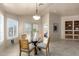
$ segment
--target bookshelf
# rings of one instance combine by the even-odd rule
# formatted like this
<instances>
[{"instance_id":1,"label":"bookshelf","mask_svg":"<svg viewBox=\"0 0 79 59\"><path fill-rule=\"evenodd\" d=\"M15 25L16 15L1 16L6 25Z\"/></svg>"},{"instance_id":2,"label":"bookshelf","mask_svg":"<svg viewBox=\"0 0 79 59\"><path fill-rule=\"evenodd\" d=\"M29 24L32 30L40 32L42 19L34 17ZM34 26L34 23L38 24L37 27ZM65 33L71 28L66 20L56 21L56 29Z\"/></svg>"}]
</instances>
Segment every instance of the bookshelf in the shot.
<instances>
[{"instance_id":1,"label":"bookshelf","mask_svg":"<svg viewBox=\"0 0 79 59\"><path fill-rule=\"evenodd\" d=\"M65 38L68 39L73 39L73 21L65 21Z\"/></svg>"},{"instance_id":2,"label":"bookshelf","mask_svg":"<svg viewBox=\"0 0 79 59\"><path fill-rule=\"evenodd\" d=\"M74 33L74 39L79 39L79 21L74 21L74 31L73 29Z\"/></svg>"},{"instance_id":3,"label":"bookshelf","mask_svg":"<svg viewBox=\"0 0 79 59\"><path fill-rule=\"evenodd\" d=\"M75 21L77 20L73 21L65 21L65 38L68 39L78 40L79 38L79 21Z\"/></svg>"}]
</instances>

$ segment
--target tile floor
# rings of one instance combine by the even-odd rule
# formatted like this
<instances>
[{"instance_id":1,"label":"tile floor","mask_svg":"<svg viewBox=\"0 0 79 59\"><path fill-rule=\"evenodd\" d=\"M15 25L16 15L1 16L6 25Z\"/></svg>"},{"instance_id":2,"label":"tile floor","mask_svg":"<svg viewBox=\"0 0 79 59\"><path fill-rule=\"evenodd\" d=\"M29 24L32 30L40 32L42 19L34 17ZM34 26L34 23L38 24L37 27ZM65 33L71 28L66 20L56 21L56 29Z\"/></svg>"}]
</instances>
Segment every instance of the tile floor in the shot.
<instances>
[{"instance_id":1,"label":"tile floor","mask_svg":"<svg viewBox=\"0 0 79 59\"><path fill-rule=\"evenodd\" d=\"M59 40L61 41L54 41L51 43L50 41L50 49L49 56L79 56L79 41L70 41L66 40L68 41L64 40ZM4 51L0 52L0 56L19 56L19 45L18 44L13 46L9 48L8 48ZM35 56L45 56L44 51L38 51L38 54ZM23 56L27 56L27 54L25 53L23 53ZM34 56L34 53L32 51L31 56Z\"/></svg>"}]
</instances>

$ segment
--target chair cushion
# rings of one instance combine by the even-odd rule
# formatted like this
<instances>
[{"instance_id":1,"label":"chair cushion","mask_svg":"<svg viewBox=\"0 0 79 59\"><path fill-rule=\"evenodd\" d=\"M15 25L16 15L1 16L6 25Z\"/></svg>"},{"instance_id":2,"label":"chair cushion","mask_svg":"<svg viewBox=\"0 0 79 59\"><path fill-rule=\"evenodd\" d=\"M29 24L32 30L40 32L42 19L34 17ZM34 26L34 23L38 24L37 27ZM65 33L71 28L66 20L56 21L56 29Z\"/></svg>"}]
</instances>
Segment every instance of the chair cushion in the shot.
<instances>
[{"instance_id":1,"label":"chair cushion","mask_svg":"<svg viewBox=\"0 0 79 59\"><path fill-rule=\"evenodd\" d=\"M23 51L30 51L34 48L36 47L34 45L30 43L29 46L29 50L27 49L20 49Z\"/></svg>"},{"instance_id":2,"label":"chair cushion","mask_svg":"<svg viewBox=\"0 0 79 59\"><path fill-rule=\"evenodd\" d=\"M43 39L39 38L38 42L40 43L43 42Z\"/></svg>"},{"instance_id":3,"label":"chair cushion","mask_svg":"<svg viewBox=\"0 0 79 59\"><path fill-rule=\"evenodd\" d=\"M29 45L29 50L31 50L36 47L31 43Z\"/></svg>"},{"instance_id":4,"label":"chair cushion","mask_svg":"<svg viewBox=\"0 0 79 59\"><path fill-rule=\"evenodd\" d=\"M46 44L42 42L43 43L38 43L37 47L42 48L46 48Z\"/></svg>"},{"instance_id":5,"label":"chair cushion","mask_svg":"<svg viewBox=\"0 0 79 59\"><path fill-rule=\"evenodd\" d=\"M25 51L23 52L30 51L27 49L21 49L21 51Z\"/></svg>"},{"instance_id":6,"label":"chair cushion","mask_svg":"<svg viewBox=\"0 0 79 59\"><path fill-rule=\"evenodd\" d=\"M43 43L47 44L48 40L49 39L44 37L43 39Z\"/></svg>"}]
</instances>

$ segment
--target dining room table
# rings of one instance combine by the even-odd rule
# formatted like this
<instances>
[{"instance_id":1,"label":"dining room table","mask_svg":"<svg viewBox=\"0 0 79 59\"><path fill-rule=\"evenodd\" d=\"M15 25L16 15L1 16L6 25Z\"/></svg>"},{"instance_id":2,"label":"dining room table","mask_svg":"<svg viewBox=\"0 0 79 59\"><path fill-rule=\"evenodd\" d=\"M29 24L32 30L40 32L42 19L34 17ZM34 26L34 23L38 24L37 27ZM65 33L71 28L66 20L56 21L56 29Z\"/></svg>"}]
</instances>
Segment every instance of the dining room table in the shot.
<instances>
[{"instance_id":1,"label":"dining room table","mask_svg":"<svg viewBox=\"0 0 79 59\"><path fill-rule=\"evenodd\" d=\"M31 44L32 42L35 47L35 51L34 54L37 55L37 45L38 41L32 41Z\"/></svg>"},{"instance_id":2,"label":"dining room table","mask_svg":"<svg viewBox=\"0 0 79 59\"><path fill-rule=\"evenodd\" d=\"M35 46L35 50L34 54L37 55L38 49L41 50L41 49L37 47L37 44L43 41L39 40L41 39L39 38L36 40L32 40L31 43Z\"/></svg>"}]
</instances>

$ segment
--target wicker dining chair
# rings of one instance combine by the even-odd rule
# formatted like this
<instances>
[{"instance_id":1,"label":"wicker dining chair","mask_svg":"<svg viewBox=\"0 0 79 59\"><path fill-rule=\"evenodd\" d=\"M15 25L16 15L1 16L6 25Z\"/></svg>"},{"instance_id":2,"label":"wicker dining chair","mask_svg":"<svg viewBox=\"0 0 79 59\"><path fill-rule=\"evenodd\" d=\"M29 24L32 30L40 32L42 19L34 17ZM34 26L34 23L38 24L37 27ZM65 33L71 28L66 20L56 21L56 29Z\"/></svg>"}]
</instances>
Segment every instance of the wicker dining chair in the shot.
<instances>
[{"instance_id":1,"label":"wicker dining chair","mask_svg":"<svg viewBox=\"0 0 79 59\"><path fill-rule=\"evenodd\" d=\"M21 53L24 52L28 53L28 56L30 56L30 52L34 50L35 46L34 48L34 45L28 43L28 40L24 40L20 39L19 42L20 51L19 56L21 56Z\"/></svg>"},{"instance_id":2,"label":"wicker dining chair","mask_svg":"<svg viewBox=\"0 0 79 59\"><path fill-rule=\"evenodd\" d=\"M42 42L38 43L37 46L38 48L46 50L45 51L45 55L48 55L49 52L49 48L50 36L47 41L47 44L46 44Z\"/></svg>"}]
</instances>

